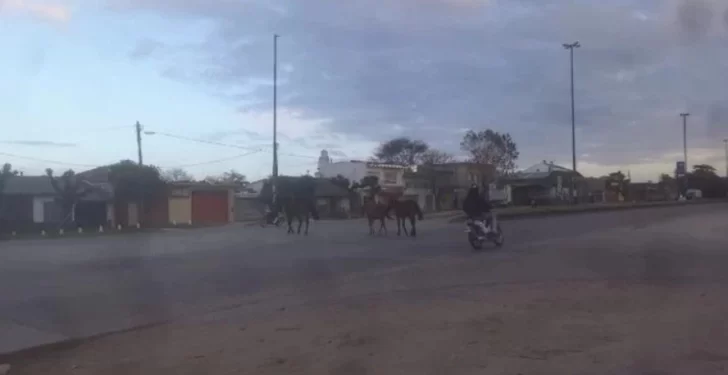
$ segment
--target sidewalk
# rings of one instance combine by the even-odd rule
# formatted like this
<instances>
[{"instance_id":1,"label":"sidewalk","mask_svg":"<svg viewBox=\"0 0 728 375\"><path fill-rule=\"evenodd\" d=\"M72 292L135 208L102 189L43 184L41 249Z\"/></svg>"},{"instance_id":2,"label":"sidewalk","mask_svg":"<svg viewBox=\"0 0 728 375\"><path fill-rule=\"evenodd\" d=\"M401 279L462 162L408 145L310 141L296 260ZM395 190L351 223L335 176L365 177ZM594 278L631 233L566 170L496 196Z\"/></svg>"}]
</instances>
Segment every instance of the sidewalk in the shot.
<instances>
[{"instance_id":1,"label":"sidewalk","mask_svg":"<svg viewBox=\"0 0 728 375\"><path fill-rule=\"evenodd\" d=\"M590 212L602 212L631 209L666 207L671 207L684 205L711 204L728 203L728 200L722 199L703 199L692 201L676 201L642 202L609 203L591 204L585 204L558 206L542 206L533 208L529 206L515 206L493 209L499 218L504 220L522 218L557 215L585 213ZM460 223L466 220L465 215L459 214L450 219L450 223Z\"/></svg>"}]
</instances>

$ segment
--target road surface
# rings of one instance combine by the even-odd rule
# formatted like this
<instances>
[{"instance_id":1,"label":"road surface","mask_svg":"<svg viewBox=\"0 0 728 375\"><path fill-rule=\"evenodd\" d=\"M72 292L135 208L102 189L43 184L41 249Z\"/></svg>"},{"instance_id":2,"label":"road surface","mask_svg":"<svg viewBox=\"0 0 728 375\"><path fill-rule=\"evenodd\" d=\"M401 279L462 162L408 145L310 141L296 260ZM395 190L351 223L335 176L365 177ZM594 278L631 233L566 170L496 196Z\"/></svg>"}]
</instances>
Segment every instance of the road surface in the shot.
<instances>
[{"instance_id":1,"label":"road surface","mask_svg":"<svg viewBox=\"0 0 728 375\"><path fill-rule=\"evenodd\" d=\"M718 249L728 249L728 205L717 204L547 217L503 222L507 245L501 251L475 255L469 248L461 225L447 224L445 220L426 220L420 223L418 239L397 237L391 227L389 236L371 238L363 221L323 221L312 224L310 237L290 236L281 228L262 228L237 225L227 227L81 239L0 242L0 354L44 343L130 328L141 325L207 314L218 319L234 313L241 300L263 295L279 295L272 303L305 303L339 296L383 293L401 288L434 288L444 285L535 282L555 278L571 279L658 280L668 276L690 280L702 278L723 282L728 256ZM613 251L611 242L647 246L655 241L666 247L670 238L669 247L664 250L675 256L669 262L650 252L639 255L656 262L635 263ZM388 277L394 271L443 264L438 273L400 272L396 280ZM465 262L463 267L472 272L448 272L447 262ZM521 263L524 267L499 269L499 265Z\"/></svg>"}]
</instances>

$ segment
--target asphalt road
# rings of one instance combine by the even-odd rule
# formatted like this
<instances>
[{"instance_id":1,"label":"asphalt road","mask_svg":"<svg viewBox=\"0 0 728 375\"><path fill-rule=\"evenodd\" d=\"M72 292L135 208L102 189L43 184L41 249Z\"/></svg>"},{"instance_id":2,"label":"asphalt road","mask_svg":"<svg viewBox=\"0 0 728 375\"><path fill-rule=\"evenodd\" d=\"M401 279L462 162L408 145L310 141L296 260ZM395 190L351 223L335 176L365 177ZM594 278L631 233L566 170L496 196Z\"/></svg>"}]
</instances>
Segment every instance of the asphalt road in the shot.
<instances>
[{"instance_id":1,"label":"asphalt road","mask_svg":"<svg viewBox=\"0 0 728 375\"><path fill-rule=\"evenodd\" d=\"M264 228L235 225L227 227L81 239L0 242L0 354L44 343L124 329L204 311L213 311L229 301L267 291L337 280L348 275L366 275L443 258L463 259L490 254L472 254L460 224L448 224L443 220L426 220L421 222L417 239L397 237L392 229L387 237L370 237L364 221L323 221L312 224L309 237L286 235L284 228ZM728 217L728 205L717 204L536 218L503 222L507 246L497 254L514 259L524 254L509 251L545 241L558 241L596 233L612 231L628 237L633 230L649 231L650 226L678 220L686 224L674 229L689 245L698 246L707 239L691 236L691 228L697 228L709 221ZM597 270L611 261L596 255L592 260ZM372 283L373 291L380 287Z\"/></svg>"}]
</instances>

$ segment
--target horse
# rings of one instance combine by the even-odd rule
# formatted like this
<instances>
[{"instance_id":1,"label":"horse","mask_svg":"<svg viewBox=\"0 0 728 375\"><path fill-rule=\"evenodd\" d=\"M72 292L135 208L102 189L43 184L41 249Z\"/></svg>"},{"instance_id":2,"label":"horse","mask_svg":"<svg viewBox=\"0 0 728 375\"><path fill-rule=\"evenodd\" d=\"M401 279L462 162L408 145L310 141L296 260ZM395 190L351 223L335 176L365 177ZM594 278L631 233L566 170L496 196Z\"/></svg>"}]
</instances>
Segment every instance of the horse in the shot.
<instances>
[{"instance_id":1,"label":"horse","mask_svg":"<svg viewBox=\"0 0 728 375\"><path fill-rule=\"evenodd\" d=\"M296 233L300 235L303 223L305 222L305 228L304 235L308 235L309 223L309 219L319 220L319 216L314 203L311 199L306 199L295 197L286 197L280 199L280 203L287 220L288 228L287 234L293 234L294 230L292 224L294 218L298 220L298 227Z\"/></svg>"},{"instance_id":2,"label":"horse","mask_svg":"<svg viewBox=\"0 0 728 375\"><path fill-rule=\"evenodd\" d=\"M365 203L363 208L367 218L370 230L369 234L374 236L374 229L373 225L375 221L379 220L381 224L378 233L381 234L383 230L386 235L387 231L385 219L392 219L389 215L389 210L387 206L381 203L376 202L372 200Z\"/></svg>"},{"instance_id":3,"label":"horse","mask_svg":"<svg viewBox=\"0 0 728 375\"><path fill-rule=\"evenodd\" d=\"M423 214L417 202L412 200L407 200L401 201L392 199L387 207L387 212L394 210L397 221L398 230L397 235L401 235L400 229L401 227L404 231L405 236L409 236L416 237L416 218L423 221ZM405 224L405 219L409 218L412 227L409 235Z\"/></svg>"}]
</instances>

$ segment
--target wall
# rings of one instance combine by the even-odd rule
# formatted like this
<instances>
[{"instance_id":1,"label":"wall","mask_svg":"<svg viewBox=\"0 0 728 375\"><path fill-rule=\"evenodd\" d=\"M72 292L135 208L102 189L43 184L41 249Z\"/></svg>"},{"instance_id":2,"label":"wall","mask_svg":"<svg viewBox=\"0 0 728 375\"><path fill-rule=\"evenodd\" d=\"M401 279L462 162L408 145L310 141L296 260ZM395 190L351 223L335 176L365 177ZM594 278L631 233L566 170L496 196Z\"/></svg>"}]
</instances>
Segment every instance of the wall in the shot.
<instances>
[{"instance_id":1,"label":"wall","mask_svg":"<svg viewBox=\"0 0 728 375\"><path fill-rule=\"evenodd\" d=\"M235 198L234 219L237 221L242 221L259 219L263 217L265 210L265 206L263 202L256 198Z\"/></svg>"},{"instance_id":2,"label":"wall","mask_svg":"<svg viewBox=\"0 0 728 375\"><path fill-rule=\"evenodd\" d=\"M185 224L189 223L191 220L191 197L169 197L169 217L170 223Z\"/></svg>"}]
</instances>

